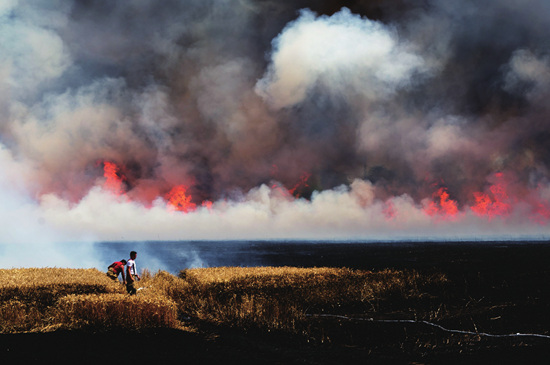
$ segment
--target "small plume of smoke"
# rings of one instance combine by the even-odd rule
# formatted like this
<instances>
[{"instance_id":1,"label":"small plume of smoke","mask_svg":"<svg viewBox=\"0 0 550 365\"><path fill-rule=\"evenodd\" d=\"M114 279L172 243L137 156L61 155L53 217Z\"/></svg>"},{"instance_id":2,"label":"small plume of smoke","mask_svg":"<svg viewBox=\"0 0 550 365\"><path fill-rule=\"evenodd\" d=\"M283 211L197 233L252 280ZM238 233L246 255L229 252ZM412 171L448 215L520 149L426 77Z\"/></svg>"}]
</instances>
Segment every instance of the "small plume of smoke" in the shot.
<instances>
[{"instance_id":1,"label":"small plume of smoke","mask_svg":"<svg viewBox=\"0 0 550 365\"><path fill-rule=\"evenodd\" d=\"M510 60L508 70L505 81L505 89L515 93L524 94L532 101L542 105L542 99L546 99L550 85L550 63L548 57L538 57L528 50L522 49L514 52Z\"/></svg>"}]
</instances>

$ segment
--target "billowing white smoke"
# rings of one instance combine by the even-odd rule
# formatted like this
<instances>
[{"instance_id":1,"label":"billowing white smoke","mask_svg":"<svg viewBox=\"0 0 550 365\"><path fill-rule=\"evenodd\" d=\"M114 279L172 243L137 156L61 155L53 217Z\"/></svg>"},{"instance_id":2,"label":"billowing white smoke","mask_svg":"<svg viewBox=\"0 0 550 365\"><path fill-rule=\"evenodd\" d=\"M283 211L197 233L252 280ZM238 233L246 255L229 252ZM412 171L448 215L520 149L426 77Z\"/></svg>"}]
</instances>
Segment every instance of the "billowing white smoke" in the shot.
<instances>
[{"instance_id":1,"label":"billowing white smoke","mask_svg":"<svg viewBox=\"0 0 550 365\"><path fill-rule=\"evenodd\" d=\"M10 152L0 145L0 200L2 204L0 212L0 220L2 223L2 241L16 244L47 240L39 226L45 222L41 222L40 212L35 202L27 195L24 178L26 174L23 166L15 161Z\"/></svg>"},{"instance_id":2,"label":"billowing white smoke","mask_svg":"<svg viewBox=\"0 0 550 365\"><path fill-rule=\"evenodd\" d=\"M71 239L77 240L84 235L100 240L189 240L212 239L216 240L233 239L314 239L318 240L409 239L439 238L444 239L471 239L487 237L519 237L532 235L539 236L546 234L546 228L541 225L534 225L525 218L521 224L512 224L500 218L489 220L481 219L470 212L453 219L434 218L427 215L422 204L415 203L407 194L384 201L373 199L373 186L362 180L356 180L349 188L345 186L313 194L311 200L289 198L288 193L263 185L250 191L237 201L218 201L211 208L201 207L191 213L170 212L165 201L159 198L151 208L117 197L96 187L76 206L72 206L67 202L52 195L43 196L41 209L48 212L46 219L49 224Z\"/></svg>"},{"instance_id":3,"label":"billowing white smoke","mask_svg":"<svg viewBox=\"0 0 550 365\"><path fill-rule=\"evenodd\" d=\"M69 254L66 249L55 244L63 241L68 237L62 229L56 230L48 220L48 211L28 195L29 185L25 179L29 176L28 167L20 161L16 161L8 150L0 145L0 220L1 224L0 237L0 267L38 267L49 266L78 267L101 267L96 255L92 254L90 246L80 248ZM79 235L81 239L85 236Z\"/></svg>"},{"instance_id":4,"label":"billowing white smoke","mask_svg":"<svg viewBox=\"0 0 550 365\"><path fill-rule=\"evenodd\" d=\"M370 100L383 99L400 87L409 84L412 73L421 71L425 66L421 57L413 53L411 46L399 40L396 31L385 25L351 13L346 7L332 16L317 16L309 10L303 10L297 20L289 24L273 42L274 49L268 72L257 84L257 91L275 108L289 107L301 103L315 86L337 96L359 94L360 97Z\"/></svg>"}]
</instances>

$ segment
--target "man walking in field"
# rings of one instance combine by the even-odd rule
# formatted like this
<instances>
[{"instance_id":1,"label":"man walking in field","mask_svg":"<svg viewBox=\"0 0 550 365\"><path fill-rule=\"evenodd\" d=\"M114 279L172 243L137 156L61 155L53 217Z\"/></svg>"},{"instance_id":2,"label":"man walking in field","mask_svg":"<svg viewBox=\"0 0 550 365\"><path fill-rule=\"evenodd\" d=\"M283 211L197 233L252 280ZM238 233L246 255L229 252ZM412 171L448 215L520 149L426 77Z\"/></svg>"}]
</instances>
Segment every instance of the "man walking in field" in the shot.
<instances>
[{"instance_id":1,"label":"man walking in field","mask_svg":"<svg viewBox=\"0 0 550 365\"><path fill-rule=\"evenodd\" d=\"M116 261L113 263L108 267L107 276L114 280L114 281L118 280L118 275L122 273L123 284L126 284L125 274L124 271L124 267L126 264L126 260L122 259L124 260Z\"/></svg>"},{"instance_id":2,"label":"man walking in field","mask_svg":"<svg viewBox=\"0 0 550 365\"><path fill-rule=\"evenodd\" d=\"M137 274L137 270L136 266L135 261L137 254L135 251L130 251L130 258L127 263L126 268L126 287L127 291L130 295L134 295L137 291L135 287L135 281L140 279L139 275Z\"/></svg>"}]
</instances>

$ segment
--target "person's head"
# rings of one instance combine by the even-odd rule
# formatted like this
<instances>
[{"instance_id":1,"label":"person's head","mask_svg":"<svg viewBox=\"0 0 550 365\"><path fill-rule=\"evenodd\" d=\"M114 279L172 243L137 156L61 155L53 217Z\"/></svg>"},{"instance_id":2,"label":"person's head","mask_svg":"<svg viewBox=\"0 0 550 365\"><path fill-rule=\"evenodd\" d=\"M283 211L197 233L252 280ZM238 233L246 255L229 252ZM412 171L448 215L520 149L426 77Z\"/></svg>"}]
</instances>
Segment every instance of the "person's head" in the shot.
<instances>
[{"instance_id":1,"label":"person's head","mask_svg":"<svg viewBox=\"0 0 550 365\"><path fill-rule=\"evenodd\" d=\"M133 261L136 257L137 255L137 252L135 251L131 251L130 253L130 257Z\"/></svg>"},{"instance_id":2,"label":"person's head","mask_svg":"<svg viewBox=\"0 0 550 365\"><path fill-rule=\"evenodd\" d=\"M123 258L120 262L124 265L126 265L127 261L124 259Z\"/></svg>"}]
</instances>

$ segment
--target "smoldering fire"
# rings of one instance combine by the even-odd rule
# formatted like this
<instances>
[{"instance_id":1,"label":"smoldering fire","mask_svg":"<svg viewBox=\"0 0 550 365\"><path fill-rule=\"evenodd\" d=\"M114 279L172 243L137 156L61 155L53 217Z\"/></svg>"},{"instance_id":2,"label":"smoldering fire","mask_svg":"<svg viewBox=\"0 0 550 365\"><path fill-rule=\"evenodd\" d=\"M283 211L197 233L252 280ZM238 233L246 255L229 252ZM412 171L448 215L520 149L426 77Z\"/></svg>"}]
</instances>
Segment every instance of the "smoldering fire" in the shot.
<instances>
[{"instance_id":1,"label":"smoldering fire","mask_svg":"<svg viewBox=\"0 0 550 365\"><path fill-rule=\"evenodd\" d=\"M409 1L405 6L392 1L356 2L348 9L335 2L313 1L303 9L300 2L246 0L204 1L187 0L120 2L39 1L4 1L0 7L0 196L4 228L0 242L27 241L36 235L52 240L109 239L221 239L245 238L348 239L419 237L549 236L550 202L547 96L550 90L550 66L547 36L550 8L543 0L530 0L528 5L499 0L482 6L473 1Z\"/></svg>"}]
</instances>

